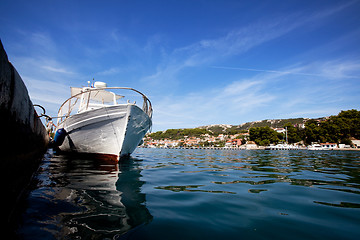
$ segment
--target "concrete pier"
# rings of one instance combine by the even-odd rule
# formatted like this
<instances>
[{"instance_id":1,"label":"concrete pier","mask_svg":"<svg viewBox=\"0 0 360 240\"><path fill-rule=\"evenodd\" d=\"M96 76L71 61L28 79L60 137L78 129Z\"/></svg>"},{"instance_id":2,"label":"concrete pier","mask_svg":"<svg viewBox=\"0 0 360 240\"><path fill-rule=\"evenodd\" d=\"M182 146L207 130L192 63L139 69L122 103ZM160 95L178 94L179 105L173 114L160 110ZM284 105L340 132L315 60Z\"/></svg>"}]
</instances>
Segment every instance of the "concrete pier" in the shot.
<instances>
[{"instance_id":1,"label":"concrete pier","mask_svg":"<svg viewBox=\"0 0 360 240\"><path fill-rule=\"evenodd\" d=\"M1 192L2 199L1 210L2 222L7 226L12 226L15 207L23 191L29 183L32 176L37 169L49 142L49 138L45 128L36 113L27 91L25 84L16 70L9 61L6 53L0 41L0 152L1 156L0 160L1 172L0 177L2 185Z\"/></svg>"}]
</instances>

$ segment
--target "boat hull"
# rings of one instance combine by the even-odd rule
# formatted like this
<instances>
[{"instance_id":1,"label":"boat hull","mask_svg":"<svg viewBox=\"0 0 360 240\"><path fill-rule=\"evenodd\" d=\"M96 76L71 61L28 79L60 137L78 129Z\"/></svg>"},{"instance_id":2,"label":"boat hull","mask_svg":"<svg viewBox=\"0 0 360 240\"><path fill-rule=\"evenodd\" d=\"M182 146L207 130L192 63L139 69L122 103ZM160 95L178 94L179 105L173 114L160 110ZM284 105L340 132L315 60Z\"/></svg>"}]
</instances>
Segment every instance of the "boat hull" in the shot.
<instances>
[{"instance_id":1,"label":"boat hull","mask_svg":"<svg viewBox=\"0 0 360 240\"><path fill-rule=\"evenodd\" d=\"M64 128L67 133L63 143L59 147L60 151L92 154L118 160L121 157L128 156L134 151L142 139L151 126L151 120L147 114L137 106L133 104L120 104L122 105L109 106L76 114L66 119L58 128Z\"/></svg>"}]
</instances>

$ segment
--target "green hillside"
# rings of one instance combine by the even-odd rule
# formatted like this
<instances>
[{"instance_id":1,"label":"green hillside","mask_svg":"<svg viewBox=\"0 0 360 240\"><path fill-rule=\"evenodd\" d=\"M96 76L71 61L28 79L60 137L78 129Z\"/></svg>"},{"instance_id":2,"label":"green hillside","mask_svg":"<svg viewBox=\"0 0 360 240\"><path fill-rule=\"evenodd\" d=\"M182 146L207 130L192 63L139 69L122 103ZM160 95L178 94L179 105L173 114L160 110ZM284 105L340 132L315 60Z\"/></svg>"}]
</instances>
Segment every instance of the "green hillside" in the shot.
<instances>
[{"instance_id":1,"label":"green hillside","mask_svg":"<svg viewBox=\"0 0 360 240\"><path fill-rule=\"evenodd\" d=\"M329 142L351 144L351 138L360 139L360 111L353 109L352 110L342 111L337 115L333 116L315 119L301 118L265 120L250 122L238 125L228 125L222 124L205 126L189 129L169 129L165 131L160 131L153 133L147 135L154 139L183 139L185 136L190 137L202 137L206 134L216 136L220 134L233 135L250 131L250 139L256 142L260 145L266 145L270 143L275 143L281 140L282 136L278 134L270 128L282 128L286 126L288 130L289 143L294 143L302 141L308 144L315 142Z\"/></svg>"}]
</instances>

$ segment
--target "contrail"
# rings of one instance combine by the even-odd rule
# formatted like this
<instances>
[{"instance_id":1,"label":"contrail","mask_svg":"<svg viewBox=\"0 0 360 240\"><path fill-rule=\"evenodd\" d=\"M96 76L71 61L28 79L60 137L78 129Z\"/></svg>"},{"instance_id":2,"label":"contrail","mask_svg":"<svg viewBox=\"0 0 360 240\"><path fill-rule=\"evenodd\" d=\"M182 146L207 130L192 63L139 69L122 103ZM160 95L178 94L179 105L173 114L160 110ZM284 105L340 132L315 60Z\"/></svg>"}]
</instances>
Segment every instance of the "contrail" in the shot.
<instances>
[{"instance_id":1,"label":"contrail","mask_svg":"<svg viewBox=\"0 0 360 240\"><path fill-rule=\"evenodd\" d=\"M248 71L262 72L277 73L283 73L288 74L292 72L277 71L275 70L268 70L256 69L248 68L232 67L216 66L212 66L212 68L223 69L235 70Z\"/></svg>"},{"instance_id":2,"label":"contrail","mask_svg":"<svg viewBox=\"0 0 360 240\"><path fill-rule=\"evenodd\" d=\"M328 75L320 74L303 73L299 72L280 71L274 70L257 69L249 68L232 67L220 66L210 66L213 68L221 69L236 70L245 71L264 72L271 73L290 74L297 75L308 76L325 77L329 77ZM360 78L359 76L341 76L344 78L356 78L356 79Z\"/></svg>"}]
</instances>

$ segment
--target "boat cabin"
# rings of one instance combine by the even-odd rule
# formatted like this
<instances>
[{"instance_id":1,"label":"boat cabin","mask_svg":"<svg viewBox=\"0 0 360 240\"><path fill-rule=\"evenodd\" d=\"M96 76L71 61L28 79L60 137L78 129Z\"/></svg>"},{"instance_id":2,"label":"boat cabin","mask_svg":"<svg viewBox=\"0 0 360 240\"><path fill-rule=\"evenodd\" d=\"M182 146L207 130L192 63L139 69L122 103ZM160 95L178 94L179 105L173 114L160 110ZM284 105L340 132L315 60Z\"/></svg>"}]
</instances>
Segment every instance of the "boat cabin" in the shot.
<instances>
[{"instance_id":1,"label":"boat cabin","mask_svg":"<svg viewBox=\"0 0 360 240\"><path fill-rule=\"evenodd\" d=\"M71 97L74 97L80 100L80 104L79 106L78 113L96 109L108 105L118 105L117 100L122 98L125 96L118 95L112 92L102 89L107 87L106 83L100 82L95 82L94 87L82 87L84 88L71 87ZM95 90L98 88L100 90Z\"/></svg>"},{"instance_id":2,"label":"boat cabin","mask_svg":"<svg viewBox=\"0 0 360 240\"><path fill-rule=\"evenodd\" d=\"M84 87L80 88L76 87L71 87L71 97L66 100L60 107L58 112L58 116L57 125L58 125L67 118L75 114L81 113L105 107L115 106L120 104L124 104L137 105L135 100L132 104L128 99L127 103L123 102L123 103L117 101L125 97L108 90L114 90L131 91L135 92L139 94L143 101L142 107L138 106L140 108L151 118L152 116L152 108L151 103L145 95L139 91L132 88L124 87L107 87L106 83L102 82L95 82L93 86Z\"/></svg>"}]
</instances>

